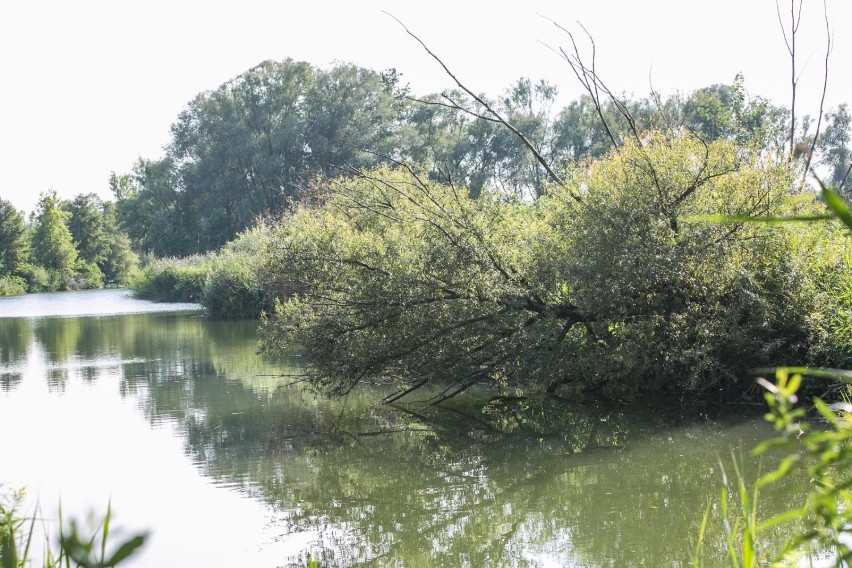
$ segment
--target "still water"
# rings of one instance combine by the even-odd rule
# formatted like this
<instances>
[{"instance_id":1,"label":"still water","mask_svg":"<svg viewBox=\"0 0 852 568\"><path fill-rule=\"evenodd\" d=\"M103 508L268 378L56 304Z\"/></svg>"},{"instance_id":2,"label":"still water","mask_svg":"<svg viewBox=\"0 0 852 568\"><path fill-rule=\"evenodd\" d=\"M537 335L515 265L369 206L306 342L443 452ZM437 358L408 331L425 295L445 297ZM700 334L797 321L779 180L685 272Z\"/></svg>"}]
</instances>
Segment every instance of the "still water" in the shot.
<instances>
[{"instance_id":1,"label":"still water","mask_svg":"<svg viewBox=\"0 0 852 568\"><path fill-rule=\"evenodd\" d=\"M662 409L641 408L642 421L628 408L557 408L555 402L528 403L508 410L481 412L482 402L469 399L441 409L376 405L383 393L364 389L344 399L329 400L309 393L298 380L299 358L272 360L257 355L256 322L212 322L189 305L152 304L133 299L123 290L0 298L0 482L5 488L27 486L30 506L37 500L47 529L55 531L57 502L67 517L103 513L111 499L115 523L127 531L150 530L146 548L128 565L139 567L255 567L304 566L314 557L324 566L686 566L707 504L719 496L721 463L742 452L747 477L758 471L747 451L770 433L756 411L731 418L708 414L687 420ZM724 565L717 522L708 533L707 566ZM791 497L766 493L762 502L769 513Z\"/></svg>"}]
</instances>

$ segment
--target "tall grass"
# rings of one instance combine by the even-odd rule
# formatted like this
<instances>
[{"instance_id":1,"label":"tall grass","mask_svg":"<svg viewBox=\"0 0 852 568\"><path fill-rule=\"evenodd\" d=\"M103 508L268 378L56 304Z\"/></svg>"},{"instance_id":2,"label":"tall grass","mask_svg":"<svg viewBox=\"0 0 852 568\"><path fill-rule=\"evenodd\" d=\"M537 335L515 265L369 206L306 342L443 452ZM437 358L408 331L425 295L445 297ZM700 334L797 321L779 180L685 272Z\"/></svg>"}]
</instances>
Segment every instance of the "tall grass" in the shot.
<instances>
[{"instance_id":1,"label":"tall grass","mask_svg":"<svg viewBox=\"0 0 852 568\"><path fill-rule=\"evenodd\" d=\"M265 285L265 271L268 261L267 251L272 233L272 228L262 224L240 234L235 240L227 244L219 251L211 256L200 300L211 316L225 318L258 318L264 312L271 311L273 303Z\"/></svg>"},{"instance_id":2,"label":"tall grass","mask_svg":"<svg viewBox=\"0 0 852 568\"><path fill-rule=\"evenodd\" d=\"M264 284L268 258L267 252L273 228L262 224L247 230L218 251L184 258L151 259L131 284L136 296L157 301L200 302L207 310L209 315L220 318L258 318L263 311L271 311L272 300Z\"/></svg>"},{"instance_id":3,"label":"tall grass","mask_svg":"<svg viewBox=\"0 0 852 568\"><path fill-rule=\"evenodd\" d=\"M65 526L60 509L59 534L57 541L51 541L46 530L43 557L40 564L45 568L111 568L123 563L140 549L146 540L147 534L136 534L112 546L115 537L111 530L112 511L110 503L102 522L87 535L79 527L76 521L72 520ZM0 493L0 568L24 568L33 564L30 554L36 529L37 514L27 516L20 513L20 508L25 494L23 490Z\"/></svg>"},{"instance_id":4,"label":"tall grass","mask_svg":"<svg viewBox=\"0 0 852 568\"><path fill-rule=\"evenodd\" d=\"M751 453L757 458L775 450L783 453L777 468L761 476L749 491L739 469L735 470L734 493L723 470L720 500L730 566L749 568L766 563L767 551L761 550L761 536L768 530L781 526L786 527L790 536L781 550L775 553L772 566L799 565L815 552L826 555L834 567L848 567L852 562L852 405L849 400L852 371L826 369L781 367L775 370L775 384L759 378L768 408L766 418L779 434L757 446ZM827 378L847 385L846 400L830 405L818 398L813 398L813 408L823 426L815 428L808 422L805 410L797 402L803 376ZM759 491L770 486L782 491L789 491L794 478L807 480L807 492L803 503L791 502L787 510L764 520L758 518ZM798 218L751 220L759 222L839 220L852 231L852 209L815 175L827 210L824 215ZM710 509L709 505L700 524L697 546L691 563L697 567L703 566L702 556ZM840 318L845 323L832 330L836 335L848 330L849 313L827 315ZM735 510L729 507L730 502L739 505ZM844 309L844 304L838 304L836 310Z\"/></svg>"},{"instance_id":5,"label":"tall grass","mask_svg":"<svg viewBox=\"0 0 852 568\"><path fill-rule=\"evenodd\" d=\"M203 286L209 267L209 258L200 254L184 258L176 258L172 257L152 260L139 272L131 283L132 288L137 296L141 298L165 302L198 302L201 298Z\"/></svg>"}]
</instances>

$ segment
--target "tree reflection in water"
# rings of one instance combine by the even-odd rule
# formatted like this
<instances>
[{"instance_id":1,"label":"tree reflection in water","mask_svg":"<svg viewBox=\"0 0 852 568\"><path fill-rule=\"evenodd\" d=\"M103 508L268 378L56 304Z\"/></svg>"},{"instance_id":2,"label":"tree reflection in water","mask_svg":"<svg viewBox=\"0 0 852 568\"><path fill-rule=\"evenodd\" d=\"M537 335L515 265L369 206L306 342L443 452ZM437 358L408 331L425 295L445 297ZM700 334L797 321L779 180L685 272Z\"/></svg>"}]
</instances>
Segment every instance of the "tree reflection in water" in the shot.
<instances>
[{"instance_id":1,"label":"tree reflection in water","mask_svg":"<svg viewBox=\"0 0 852 568\"><path fill-rule=\"evenodd\" d=\"M508 407L488 405L474 395L434 408L378 405L385 391L380 388L361 390L333 401L314 395L299 384L280 388L289 380L280 374L298 374L298 358L273 362L257 355L254 322L218 322L184 314L147 314L101 318L44 319L32 325L24 320L0 320L1 387L7 391L20 382L15 367L25 358L31 339L40 344L50 364L48 380L59 389L71 376L95 383L102 366L119 360L121 396L134 401L152 424L169 423L184 439L186 451L205 475L269 504L275 512L272 533L282 539L297 532L311 535L311 545L285 562L302 566L314 553L323 565L471 565L675 566L687 564L706 504L717 497L721 477L718 464L738 448L747 451L769 432L760 418L717 416L690 421L659 409L606 408L593 403L570 406L554 399L515 401ZM707 533L706 542L721 545L708 553L707 566L725 564L722 534ZM767 515L791 501L790 494L766 494L761 502ZM758 465L746 460L745 475L753 479Z\"/></svg>"}]
</instances>

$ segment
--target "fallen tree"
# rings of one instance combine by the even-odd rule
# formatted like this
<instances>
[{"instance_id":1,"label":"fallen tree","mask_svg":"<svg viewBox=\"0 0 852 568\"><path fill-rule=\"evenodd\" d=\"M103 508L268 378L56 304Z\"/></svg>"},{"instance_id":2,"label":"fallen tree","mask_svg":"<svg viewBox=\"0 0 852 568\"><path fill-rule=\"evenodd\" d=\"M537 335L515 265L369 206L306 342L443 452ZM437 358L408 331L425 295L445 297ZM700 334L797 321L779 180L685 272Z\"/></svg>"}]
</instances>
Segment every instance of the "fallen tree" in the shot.
<instances>
[{"instance_id":1,"label":"fallen tree","mask_svg":"<svg viewBox=\"0 0 852 568\"><path fill-rule=\"evenodd\" d=\"M749 383L745 369L782 360L806 360L809 347L809 320L816 298L791 259L789 229L770 225L683 222L700 215L753 216L771 214L789 206L792 172L786 164L765 163L758 155L745 156L729 141L707 144L688 134L648 133L640 144L627 141L615 154L571 170L533 204L489 192L472 201L464 188L434 183L411 167L354 172L354 177L329 182L330 197L322 207L301 210L280 228L270 250L269 289L297 290L264 321L264 349L272 352L297 343L306 350L309 381L331 393L346 393L361 381L393 381L400 389L385 400L390 402L428 386L429 402L438 402L484 382L503 392L556 391L577 386L621 398L644 392L739 394Z\"/></svg>"}]
</instances>

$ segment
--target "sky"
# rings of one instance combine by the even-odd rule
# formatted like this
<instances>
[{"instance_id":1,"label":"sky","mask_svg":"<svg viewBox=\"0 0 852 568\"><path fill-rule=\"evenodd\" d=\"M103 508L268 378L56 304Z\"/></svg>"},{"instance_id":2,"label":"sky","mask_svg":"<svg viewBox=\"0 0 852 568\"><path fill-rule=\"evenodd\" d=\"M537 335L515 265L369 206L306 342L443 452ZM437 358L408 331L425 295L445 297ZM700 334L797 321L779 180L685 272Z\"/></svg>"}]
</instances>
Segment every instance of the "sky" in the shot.
<instances>
[{"instance_id":1,"label":"sky","mask_svg":"<svg viewBox=\"0 0 852 568\"><path fill-rule=\"evenodd\" d=\"M0 196L29 214L43 191L54 190L64 198L91 191L109 199L109 172L127 173L138 158L159 158L170 139L169 128L185 105L200 92L211 90L262 61L294 58L325 69L337 62L349 62L377 70L395 68L417 96L453 87L453 82L388 12L414 31L471 89L496 97L519 78L544 79L558 86L564 103L583 94L568 65L558 57L558 48L571 46L569 38L553 21L575 33L586 56L591 54L579 21L595 39L597 72L614 91L645 97L652 87L664 95L690 91L715 83L730 83L742 71L748 91L790 106L790 62L773 0L526 0L499 7L497 2L434 0L418 3L383 0L317 0L306 2L244 0L230 3L208 0L44 0L37 2L2 2L0 15ZM817 114L822 88L826 35L822 1L804 0L798 43L800 73L798 113ZM825 0L833 36L827 105L852 101L852 36L839 33L852 18L852 1ZM785 21L789 19L789 0L780 0Z\"/></svg>"}]
</instances>

